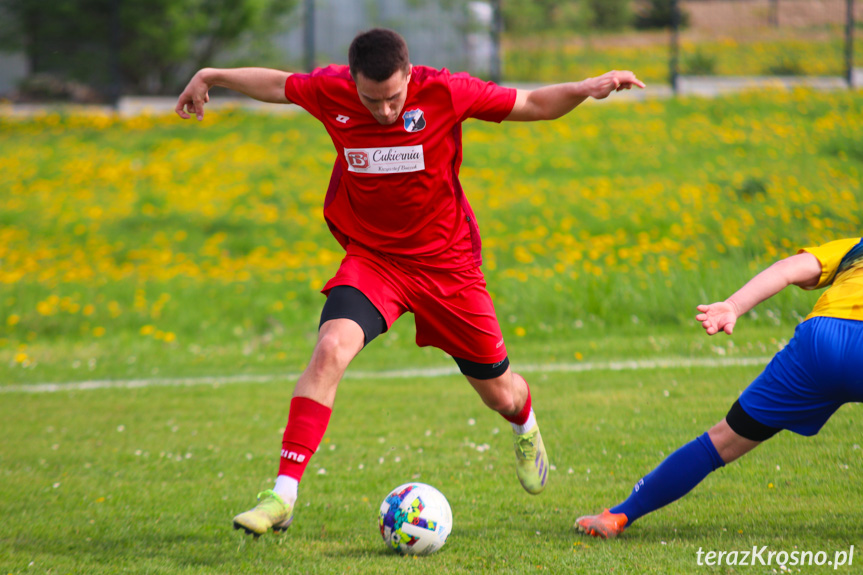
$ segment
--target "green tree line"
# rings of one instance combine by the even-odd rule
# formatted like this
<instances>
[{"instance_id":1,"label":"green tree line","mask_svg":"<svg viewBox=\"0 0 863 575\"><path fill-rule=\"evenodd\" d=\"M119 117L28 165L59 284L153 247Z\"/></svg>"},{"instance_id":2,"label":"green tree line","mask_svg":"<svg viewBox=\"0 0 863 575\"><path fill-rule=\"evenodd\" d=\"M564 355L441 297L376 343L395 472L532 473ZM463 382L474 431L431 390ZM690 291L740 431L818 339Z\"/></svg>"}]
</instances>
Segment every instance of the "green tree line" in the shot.
<instances>
[{"instance_id":1,"label":"green tree line","mask_svg":"<svg viewBox=\"0 0 863 575\"><path fill-rule=\"evenodd\" d=\"M50 0L0 0L0 49L22 51L26 56L32 80L47 77L80 82L94 88L103 95L126 93L152 94L174 91L187 80L188 71L208 64L219 51L230 47L242 38L251 39L269 36L283 23L283 17L293 9L298 0ZM50 91L51 86L43 85L43 90Z\"/></svg>"}]
</instances>

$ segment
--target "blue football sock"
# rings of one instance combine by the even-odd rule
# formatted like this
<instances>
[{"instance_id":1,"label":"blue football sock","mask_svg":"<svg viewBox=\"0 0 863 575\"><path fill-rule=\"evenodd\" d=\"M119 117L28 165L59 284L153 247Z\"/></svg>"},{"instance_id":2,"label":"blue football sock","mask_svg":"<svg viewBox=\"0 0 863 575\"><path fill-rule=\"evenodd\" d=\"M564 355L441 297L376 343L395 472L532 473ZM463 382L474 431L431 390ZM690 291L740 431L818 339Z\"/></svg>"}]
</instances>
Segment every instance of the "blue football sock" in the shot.
<instances>
[{"instance_id":1,"label":"blue football sock","mask_svg":"<svg viewBox=\"0 0 863 575\"><path fill-rule=\"evenodd\" d=\"M635 520L668 504L684 496L703 480L708 474L725 465L709 437L707 432L675 451L650 473L636 483L631 494L625 501L609 510L613 513L624 513L628 519L627 526L631 525Z\"/></svg>"}]
</instances>

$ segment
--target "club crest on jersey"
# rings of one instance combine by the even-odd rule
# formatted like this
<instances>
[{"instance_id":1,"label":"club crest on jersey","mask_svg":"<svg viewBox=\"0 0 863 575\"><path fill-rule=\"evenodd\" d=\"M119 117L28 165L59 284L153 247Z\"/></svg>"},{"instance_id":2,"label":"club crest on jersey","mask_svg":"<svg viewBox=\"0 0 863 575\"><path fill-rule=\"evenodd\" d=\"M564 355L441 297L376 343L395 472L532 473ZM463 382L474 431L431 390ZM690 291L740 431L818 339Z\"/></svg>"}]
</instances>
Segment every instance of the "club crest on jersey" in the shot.
<instances>
[{"instance_id":1,"label":"club crest on jersey","mask_svg":"<svg viewBox=\"0 0 863 575\"><path fill-rule=\"evenodd\" d=\"M404 127L407 132L420 132L426 125L423 111L421 109L409 110L403 114L404 123Z\"/></svg>"}]
</instances>

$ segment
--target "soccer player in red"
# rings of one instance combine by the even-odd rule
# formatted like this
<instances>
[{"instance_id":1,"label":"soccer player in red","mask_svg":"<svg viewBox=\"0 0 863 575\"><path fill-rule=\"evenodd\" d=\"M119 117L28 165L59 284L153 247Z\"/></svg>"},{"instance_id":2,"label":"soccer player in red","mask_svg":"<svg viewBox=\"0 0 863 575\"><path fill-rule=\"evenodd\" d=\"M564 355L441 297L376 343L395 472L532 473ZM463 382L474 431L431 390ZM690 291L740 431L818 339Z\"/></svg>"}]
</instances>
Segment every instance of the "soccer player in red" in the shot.
<instances>
[{"instance_id":1,"label":"soccer player in red","mask_svg":"<svg viewBox=\"0 0 863 575\"><path fill-rule=\"evenodd\" d=\"M618 90L645 86L631 71L615 71L579 82L552 85L534 90L509 89L460 73L411 65L406 41L392 30L374 29L356 36L349 49L349 66L333 65L302 75L264 68L203 69L196 73L179 98L176 111L181 118L202 118L210 87L221 86L265 102L300 105L323 124L332 138L337 154L324 205L324 216L333 234L345 249L345 256L335 276L322 289L327 298L321 316L318 339L308 365L297 381L288 415L278 476L274 488L259 494L257 507L234 517L234 527L255 535L287 528L292 520L300 478L326 432L339 381L355 355L407 311L415 315L418 346L434 346L450 354L485 404L502 415L513 426L517 476L528 493L537 494L545 488L549 463L532 408L528 383L511 370L502 335L481 269L479 228L458 179L462 155L461 124L470 118L496 122L549 120L563 116L590 97L601 99Z\"/></svg>"}]
</instances>

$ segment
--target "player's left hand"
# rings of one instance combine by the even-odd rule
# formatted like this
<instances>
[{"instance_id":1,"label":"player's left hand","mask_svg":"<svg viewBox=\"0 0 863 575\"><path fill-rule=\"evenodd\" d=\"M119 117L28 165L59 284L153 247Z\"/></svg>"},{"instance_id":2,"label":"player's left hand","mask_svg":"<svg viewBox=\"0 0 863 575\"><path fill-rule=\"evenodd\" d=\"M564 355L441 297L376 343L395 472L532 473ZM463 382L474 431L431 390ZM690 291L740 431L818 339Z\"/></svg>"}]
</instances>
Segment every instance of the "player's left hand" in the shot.
<instances>
[{"instance_id":1,"label":"player's left hand","mask_svg":"<svg viewBox=\"0 0 863 575\"><path fill-rule=\"evenodd\" d=\"M189 119L193 114L200 122L203 118L204 112L204 104L209 103L209 97L208 92L210 87L201 77L200 71L191 80L179 97L178 102L175 108L175 112L183 119Z\"/></svg>"},{"instance_id":2,"label":"player's left hand","mask_svg":"<svg viewBox=\"0 0 863 575\"><path fill-rule=\"evenodd\" d=\"M645 88L646 84L639 80L633 72L629 71L624 71L612 70L600 76L588 79L590 83L588 92L591 98L598 99L603 99L609 96L612 92L631 89L633 86L641 88Z\"/></svg>"}]
</instances>

